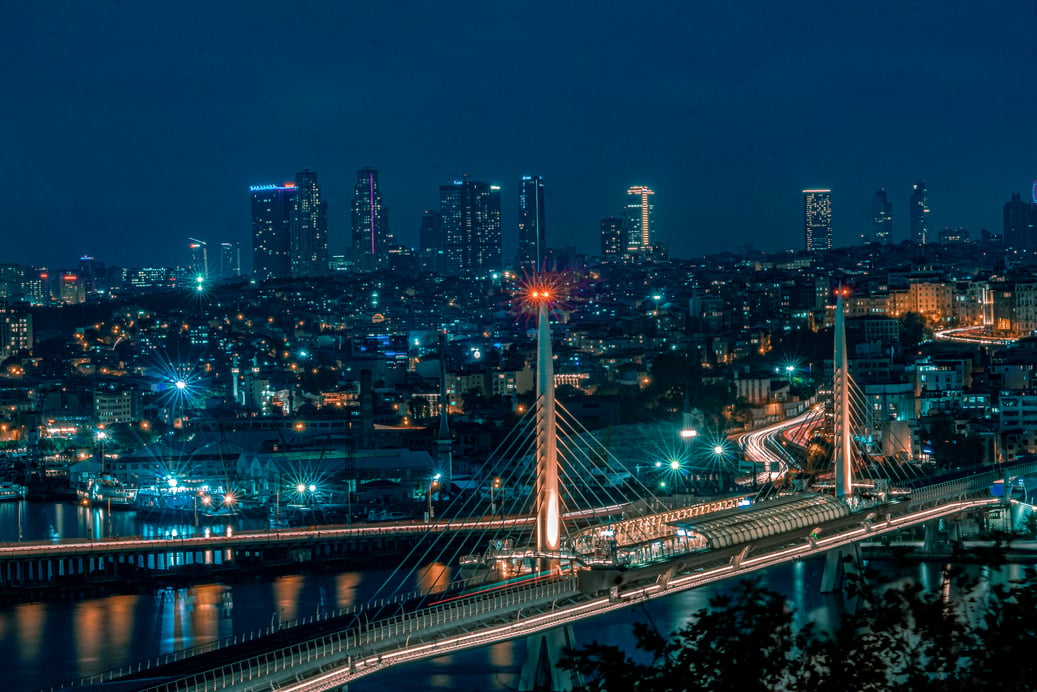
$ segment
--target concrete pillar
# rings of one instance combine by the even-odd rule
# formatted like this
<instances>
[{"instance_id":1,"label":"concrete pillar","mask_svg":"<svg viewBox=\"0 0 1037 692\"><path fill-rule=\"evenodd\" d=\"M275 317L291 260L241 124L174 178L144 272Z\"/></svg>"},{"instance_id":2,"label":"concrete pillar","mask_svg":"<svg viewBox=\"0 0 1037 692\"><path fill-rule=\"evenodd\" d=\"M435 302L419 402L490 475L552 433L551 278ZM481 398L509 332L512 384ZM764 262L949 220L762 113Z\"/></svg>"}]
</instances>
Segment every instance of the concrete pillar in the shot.
<instances>
[{"instance_id":1,"label":"concrete pillar","mask_svg":"<svg viewBox=\"0 0 1037 692\"><path fill-rule=\"evenodd\" d=\"M539 633L526 638L526 659L521 671L518 691L523 692L531 692L535 690L550 690L550 692L568 692L583 687L583 683L578 674L557 668L557 664L562 658L566 649L575 647L575 638L571 624Z\"/></svg>"},{"instance_id":2,"label":"concrete pillar","mask_svg":"<svg viewBox=\"0 0 1037 692\"><path fill-rule=\"evenodd\" d=\"M939 534L940 520L937 519L927 522L923 525L924 533L922 552L927 553L934 553L936 550L941 540Z\"/></svg>"},{"instance_id":3,"label":"concrete pillar","mask_svg":"<svg viewBox=\"0 0 1037 692\"><path fill-rule=\"evenodd\" d=\"M825 554L826 561L821 586L821 593L832 593L844 589L846 576L852 574L860 574L862 562L859 544L853 544L832 549Z\"/></svg>"}]
</instances>

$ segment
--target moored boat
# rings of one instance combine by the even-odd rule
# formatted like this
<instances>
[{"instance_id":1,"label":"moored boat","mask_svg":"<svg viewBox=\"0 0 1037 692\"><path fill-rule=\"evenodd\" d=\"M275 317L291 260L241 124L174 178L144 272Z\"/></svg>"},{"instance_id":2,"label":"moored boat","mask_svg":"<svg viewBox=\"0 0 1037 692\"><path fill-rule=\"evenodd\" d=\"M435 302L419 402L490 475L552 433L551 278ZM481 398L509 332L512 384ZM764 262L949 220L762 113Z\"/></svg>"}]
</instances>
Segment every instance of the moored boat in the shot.
<instances>
[{"instance_id":1,"label":"moored boat","mask_svg":"<svg viewBox=\"0 0 1037 692\"><path fill-rule=\"evenodd\" d=\"M11 482L5 481L0 483L0 502L15 501L25 499L27 492L26 486Z\"/></svg>"}]
</instances>

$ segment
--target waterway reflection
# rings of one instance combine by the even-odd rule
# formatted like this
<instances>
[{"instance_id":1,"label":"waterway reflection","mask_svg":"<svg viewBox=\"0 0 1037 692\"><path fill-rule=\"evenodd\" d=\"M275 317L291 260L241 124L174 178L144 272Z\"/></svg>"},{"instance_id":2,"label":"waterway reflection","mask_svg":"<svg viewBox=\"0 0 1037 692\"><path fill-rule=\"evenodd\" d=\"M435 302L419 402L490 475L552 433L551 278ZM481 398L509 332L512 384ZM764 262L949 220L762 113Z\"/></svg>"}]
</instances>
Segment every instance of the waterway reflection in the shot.
<instances>
[{"instance_id":1,"label":"waterway reflection","mask_svg":"<svg viewBox=\"0 0 1037 692\"><path fill-rule=\"evenodd\" d=\"M324 574L286 575L268 582L201 585L184 589L158 589L152 593L79 600L15 605L0 609L0 683L13 690L38 689L178 650L368 601L392 574L388 569ZM525 650L523 642L508 642L389 670L350 684L351 692L379 692L386 689L470 690L501 691L516 688ZM68 537L94 537L98 523L123 536L170 531L173 527L141 522L130 513L111 513L68 505L34 505L30 503L0 504L0 540L44 539L51 524ZM732 587L731 581L683 593L582 622L574 628L578 643L598 641L620 645L631 655L636 655L631 625L636 621L647 622L665 634L679 628L691 614L708 605L709 597ZM763 583L788 597L800 622L812 621L822 628L832 628L842 612L842 598L818 594L823 568L823 558L781 565L759 574ZM942 564L900 566L881 564L887 584L914 579L931 590L940 588ZM1023 567L1007 565L997 568L969 568L967 573L980 580L968 597L986 599L991 584L1002 584L1022 576ZM409 588L445 585L452 573L450 566L435 562L417 573ZM960 600L963 596L952 589L947 596ZM195 526L177 526L178 531L195 531Z\"/></svg>"}]
</instances>

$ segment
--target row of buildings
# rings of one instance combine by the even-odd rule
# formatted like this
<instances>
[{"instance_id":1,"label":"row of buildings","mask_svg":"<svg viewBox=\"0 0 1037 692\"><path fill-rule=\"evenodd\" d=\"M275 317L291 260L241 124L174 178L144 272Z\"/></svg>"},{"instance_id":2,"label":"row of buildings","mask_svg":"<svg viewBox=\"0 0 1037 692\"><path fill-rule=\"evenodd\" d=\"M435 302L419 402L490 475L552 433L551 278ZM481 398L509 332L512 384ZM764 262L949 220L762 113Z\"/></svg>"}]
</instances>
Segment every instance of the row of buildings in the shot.
<instances>
[{"instance_id":1,"label":"row of buildings","mask_svg":"<svg viewBox=\"0 0 1037 692\"><path fill-rule=\"evenodd\" d=\"M76 322L80 313L44 308L4 307L4 313L50 321L45 340L7 330L0 393L0 442L15 448L38 431L47 453L110 456L118 448L173 438L272 454L309 448L314 456L379 449L423 450L434 461L444 414L458 463L477 463L532 401L535 378L533 319L515 310L520 281L511 273L484 279L376 270L313 280L286 279L218 286L197 296L186 286L180 300L167 293L95 298L89 323ZM872 414L875 445L893 456L950 458L941 441L987 440L984 453L1004 456L1037 449L1027 430L1037 402L1037 362L1025 339L1037 326L1037 276L1031 268L1005 267L998 247L903 244L849 248L822 253L730 254L694 260L599 264L565 278L567 299L553 316L556 384L565 395L565 406L591 430L606 431L631 423L676 421L687 405L700 409L711 426L759 425L792 412L827 379L834 286L850 286L851 369ZM648 455L649 444L630 447Z\"/></svg>"},{"instance_id":2,"label":"row of buildings","mask_svg":"<svg viewBox=\"0 0 1037 692\"><path fill-rule=\"evenodd\" d=\"M1002 216L1003 222L1000 239L1009 251L1037 251L1037 182L1035 182L1032 201L1024 201L1019 193L1013 193L1010 200L1004 204ZM804 189L803 194L803 234L805 251L816 252L830 250L833 246L832 217L832 189ZM963 228L945 228L935 234L931 226L927 187L925 181L918 181L912 186L908 203L908 239L916 244L969 242L969 233ZM872 198L872 219L870 231L860 233L860 242L873 242L885 245L894 242L893 207L885 188L876 191Z\"/></svg>"},{"instance_id":3,"label":"row of buildings","mask_svg":"<svg viewBox=\"0 0 1037 692\"><path fill-rule=\"evenodd\" d=\"M327 203L322 200L315 173L305 171L298 174L296 181L277 185L258 185L250 188L254 277L261 279L323 275L334 269L373 271L389 267L394 256L414 254L421 268L442 274L483 276L509 268L521 274L539 272L549 264L558 265L559 256L550 252L547 244L544 182L542 176L523 176L518 184L517 227L518 255L509 263L502 257L501 186L464 177L439 187L439 209L426 211L422 218L418 247L412 250L397 245L390 230L388 208L383 200L377 169L365 168L358 171L351 211L351 254L336 261L327 252ZM645 186L633 186L627 190L628 201L621 216L602 221L602 254L608 260L633 259L659 256L655 244L653 190Z\"/></svg>"}]
</instances>

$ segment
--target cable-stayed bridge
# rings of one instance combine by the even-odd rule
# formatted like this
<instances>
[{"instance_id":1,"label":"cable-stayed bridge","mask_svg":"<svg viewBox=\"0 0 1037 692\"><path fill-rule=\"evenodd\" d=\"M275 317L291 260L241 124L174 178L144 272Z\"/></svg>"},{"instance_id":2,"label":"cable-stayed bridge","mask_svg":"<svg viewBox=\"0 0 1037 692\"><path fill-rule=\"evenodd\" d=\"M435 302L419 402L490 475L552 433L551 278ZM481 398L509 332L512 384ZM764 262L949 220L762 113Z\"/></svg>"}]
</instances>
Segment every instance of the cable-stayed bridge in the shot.
<instances>
[{"instance_id":1,"label":"cable-stayed bridge","mask_svg":"<svg viewBox=\"0 0 1037 692\"><path fill-rule=\"evenodd\" d=\"M554 397L547 294L537 301L539 346L537 406L475 478L487 491L458 499L441 518L424 525L424 536L369 604L245 638L238 638L81 681L80 685L111 685L112 689L185 690L334 690L385 667L524 636L531 654L523 672L521 690L544 684L555 690L571 689L575 681L552 666L571 639L571 622L821 552L829 556L822 589L838 589L841 570L860 540L995 505L986 488L998 479L1037 471L1035 460L986 468L941 478L920 478L892 465L869 466L856 444L852 383L847 372L839 296L832 405L815 408L784 430L808 435L832 421L833 467L804 469L801 457L771 439L746 440L747 451L758 442L774 462L813 481L813 491L793 493L753 473L744 490L680 505L666 504L627 469L615 464L602 443L580 429ZM406 588L416 580L422 587L414 593ZM429 510L436 480L429 489Z\"/></svg>"}]
</instances>

